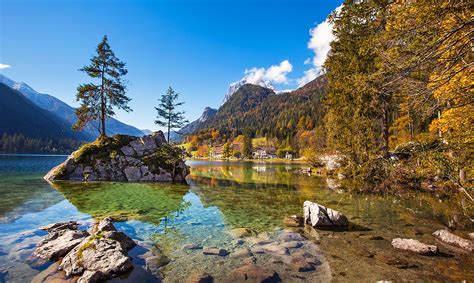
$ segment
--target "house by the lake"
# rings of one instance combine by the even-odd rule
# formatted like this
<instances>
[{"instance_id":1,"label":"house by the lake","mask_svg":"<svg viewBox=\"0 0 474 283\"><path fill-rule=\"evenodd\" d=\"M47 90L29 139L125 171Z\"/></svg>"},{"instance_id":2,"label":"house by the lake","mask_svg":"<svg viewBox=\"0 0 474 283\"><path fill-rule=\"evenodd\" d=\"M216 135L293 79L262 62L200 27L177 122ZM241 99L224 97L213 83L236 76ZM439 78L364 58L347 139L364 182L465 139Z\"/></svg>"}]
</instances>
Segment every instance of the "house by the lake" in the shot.
<instances>
[{"instance_id":1,"label":"house by the lake","mask_svg":"<svg viewBox=\"0 0 474 283\"><path fill-rule=\"evenodd\" d=\"M253 158L256 159L272 159L277 157L276 153L276 149L275 149L271 147L258 147L253 153Z\"/></svg>"}]
</instances>

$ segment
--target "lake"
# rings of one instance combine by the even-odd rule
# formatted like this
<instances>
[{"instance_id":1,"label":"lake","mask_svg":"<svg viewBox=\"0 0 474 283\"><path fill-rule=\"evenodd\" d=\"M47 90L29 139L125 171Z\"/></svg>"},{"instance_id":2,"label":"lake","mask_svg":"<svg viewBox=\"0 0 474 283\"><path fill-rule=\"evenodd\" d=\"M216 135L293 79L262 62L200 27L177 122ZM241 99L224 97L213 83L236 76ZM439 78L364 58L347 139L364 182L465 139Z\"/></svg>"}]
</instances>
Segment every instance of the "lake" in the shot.
<instances>
[{"instance_id":1,"label":"lake","mask_svg":"<svg viewBox=\"0 0 474 283\"><path fill-rule=\"evenodd\" d=\"M48 170L64 160L65 156L0 156L0 282L23 282L30 281L53 263L39 260L31 256L36 244L46 233L37 229L41 225L75 219L88 228L96 217L111 216L117 220L116 227L143 245L158 249L170 258L172 262L161 269L165 282L183 282L191 270L204 270L218 279L242 264L242 259L232 258L217 260L198 251L182 250L184 244L222 247L232 252L236 245L251 246L250 240L238 244L229 231L235 228L250 228L255 232L254 239L275 238L286 228L282 222L283 217L295 214L302 215L303 201L310 200L337 210L347 215L351 223L350 229L346 231L318 230L317 239L312 239L319 247L326 268L319 271L314 277L288 272L287 282L303 282L318 279L342 281L412 280L471 281L474 277L474 261L471 255L454 253L438 244L443 254L434 258L392 250L390 243L396 237L413 238L429 244L437 244L431 233L439 228L452 227L461 235L473 230L473 225L456 199L442 200L426 194L414 192L399 197L389 196L354 194L334 189L334 181L300 173L301 165L253 163L248 162L188 161L191 171L187 184L115 183L85 183L61 182L51 185L41 178ZM144 272L144 264L137 250L131 252L135 267L131 274L113 281L150 282L157 281Z\"/></svg>"}]
</instances>

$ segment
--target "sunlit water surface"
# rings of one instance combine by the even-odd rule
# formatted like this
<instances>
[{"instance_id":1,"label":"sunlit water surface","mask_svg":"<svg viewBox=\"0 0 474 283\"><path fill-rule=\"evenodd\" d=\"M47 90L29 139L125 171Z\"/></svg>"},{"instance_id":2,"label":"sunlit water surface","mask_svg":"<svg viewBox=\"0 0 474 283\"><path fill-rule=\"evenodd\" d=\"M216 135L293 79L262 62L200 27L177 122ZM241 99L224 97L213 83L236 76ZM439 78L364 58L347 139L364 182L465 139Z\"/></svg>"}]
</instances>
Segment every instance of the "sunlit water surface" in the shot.
<instances>
[{"instance_id":1,"label":"sunlit water surface","mask_svg":"<svg viewBox=\"0 0 474 283\"><path fill-rule=\"evenodd\" d=\"M415 238L427 243L436 243L431 234L434 230L448 226L456 227L461 234L473 230L472 225L456 202L441 201L425 194L413 194L399 198L342 193L328 188L327 180L300 173L300 165L252 163L190 161L191 174L188 178L188 185L175 184L125 183L87 183L61 182L50 185L41 178L48 170L64 160L64 156L0 156L0 282L23 282L32 280L36 275L52 264L32 257L35 244L46 234L37 227L50 223L69 220L79 220L88 228L96 217L111 216L118 220L116 226L144 246L158 248L172 260L162 271L167 281L183 281L192 270L204 270L218 277L243 264L237 259L216 261L197 252L182 251L181 247L188 243L226 248L231 251L235 248L229 231L234 228L245 227L253 229L260 235L276 235L284 229L282 219L286 216L301 213L304 200L311 200L343 212L351 220L351 229L347 231L319 231L319 244L329 263L331 276L336 281L414 280L419 279L451 281L469 280L474 278L474 263L471 256L453 253L442 248L443 257L427 257L395 251L390 247L390 240L396 237ZM144 269L144 262L137 255L141 251L131 251L136 270L120 280L137 281L154 281L150 276L137 272Z\"/></svg>"}]
</instances>

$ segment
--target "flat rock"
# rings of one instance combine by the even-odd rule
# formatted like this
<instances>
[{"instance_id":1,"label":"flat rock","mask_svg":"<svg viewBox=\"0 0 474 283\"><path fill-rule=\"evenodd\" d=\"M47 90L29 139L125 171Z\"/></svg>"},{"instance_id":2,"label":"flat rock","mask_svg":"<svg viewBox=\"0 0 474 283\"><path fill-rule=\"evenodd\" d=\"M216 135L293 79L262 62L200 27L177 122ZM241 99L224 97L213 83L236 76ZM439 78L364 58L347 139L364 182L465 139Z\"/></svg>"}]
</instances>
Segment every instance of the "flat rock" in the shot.
<instances>
[{"instance_id":1,"label":"flat rock","mask_svg":"<svg viewBox=\"0 0 474 283\"><path fill-rule=\"evenodd\" d=\"M268 245L262 246L262 249L266 252L273 253L279 255L288 255L289 253L288 248L275 244L272 244Z\"/></svg>"},{"instance_id":2,"label":"flat rock","mask_svg":"<svg viewBox=\"0 0 474 283\"><path fill-rule=\"evenodd\" d=\"M259 282L272 283L281 282L279 275L273 270L251 264L246 264L232 271L228 278L227 282L244 282L261 283Z\"/></svg>"},{"instance_id":3,"label":"flat rock","mask_svg":"<svg viewBox=\"0 0 474 283\"><path fill-rule=\"evenodd\" d=\"M123 232L115 231L105 231L107 232L103 232L103 236L106 238L114 240L120 243L121 247L126 251L127 251L136 246L136 242L134 241L124 233Z\"/></svg>"},{"instance_id":4,"label":"flat rock","mask_svg":"<svg viewBox=\"0 0 474 283\"><path fill-rule=\"evenodd\" d=\"M393 248L412 252L424 255L434 255L438 254L439 251L436 245L428 245L420 242L420 241L413 239L408 239L396 238L394 239L393 239L391 244Z\"/></svg>"},{"instance_id":5,"label":"flat rock","mask_svg":"<svg viewBox=\"0 0 474 283\"><path fill-rule=\"evenodd\" d=\"M315 203L309 201L305 201L303 209L304 211L304 223L310 225L314 227L332 227L330 226L339 227L343 227L348 226L348 220L346 216L339 212Z\"/></svg>"},{"instance_id":6,"label":"flat rock","mask_svg":"<svg viewBox=\"0 0 474 283\"><path fill-rule=\"evenodd\" d=\"M434 232L432 235L439 240L444 243L453 246L457 247L469 252L473 252L474 250L474 244L471 240L465 239L447 231L447 230L442 229Z\"/></svg>"},{"instance_id":7,"label":"flat rock","mask_svg":"<svg viewBox=\"0 0 474 283\"><path fill-rule=\"evenodd\" d=\"M215 247L205 247L203 250L203 254L207 255L211 255L226 256L229 254L227 250Z\"/></svg>"},{"instance_id":8,"label":"flat rock","mask_svg":"<svg viewBox=\"0 0 474 283\"><path fill-rule=\"evenodd\" d=\"M237 250L230 254L230 257L233 258L239 258L248 257L252 256L252 255L251 251L247 248L243 248L238 250Z\"/></svg>"},{"instance_id":9,"label":"flat rock","mask_svg":"<svg viewBox=\"0 0 474 283\"><path fill-rule=\"evenodd\" d=\"M64 256L83 241L90 234L85 231L71 230L67 229L58 231L53 229L49 233L46 237L37 244L37 247L34 252L34 255L44 259L55 260L59 258Z\"/></svg>"},{"instance_id":10,"label":"flat rock","mask_svg":"<svg viewBox=\"0 0 474 283\"><path fill-rule=\"evenodd\" d=\"M186 283L210 283L214 282L214 281L213 277L209 274L205 272L197 271L192 271L192 272L189 276L186 281Z\"/></svg>"}]
</instances>

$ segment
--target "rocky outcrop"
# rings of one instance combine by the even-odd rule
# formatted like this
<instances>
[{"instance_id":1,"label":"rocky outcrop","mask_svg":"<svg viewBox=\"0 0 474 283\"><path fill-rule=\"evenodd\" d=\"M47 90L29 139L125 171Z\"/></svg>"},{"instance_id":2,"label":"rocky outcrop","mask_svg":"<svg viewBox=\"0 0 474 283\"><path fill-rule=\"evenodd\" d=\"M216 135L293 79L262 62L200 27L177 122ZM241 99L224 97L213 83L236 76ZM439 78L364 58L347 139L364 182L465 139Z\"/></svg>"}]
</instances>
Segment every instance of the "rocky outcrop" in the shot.
<instances>
[{"instance_id":1,"label":"rocky outcrop","mask_svg":"<svg viewBox=\"0 0 474 283\"><path fill-rule=\"evenodd\" d=\"M348 220L346 216L339 212L315 203L308 201L304 201L304 223L310 225L314 227L329 227L333 226L338 227L343 227L348 226Z\"/></svg>"},{"instance_id":2,"label":"rocky outcrop","mask_svg":"<svg viewBox=\"0 0 474 283\"><path fill-rule=\"evenodd\" d=\"M128 256L127 251L135 246L135 242L122 232L117 231L112 223L112 218L105 218L94 226L91 233L77 230L77 223L75 222L53 224L42 229L48 229L48 236L42 241L38 245L35 251L35 255L50 260L56 260L60 257L64 257L59 262L58 270L62 270L67 277L79 276L78 282L96 282L109 279L121 274L133 268L130 257ZM74 237L71 235L82 235Z\"/></svg>"},{"instance_id":3,"label":"rocky outcrop","mask_svg":"<svg viewBox=\"0 0 474 283\"><path fill-rule=\"evenodd\" d=\"M132 181L159 182L184 181L189 172L188 168L177 153L179 149L167 144L163 132L159 131L142 137L136 137L120 135L109 138L100 138L92 143L84 145L78 150L74 152L61 164L51 170L44 178L49 181L63 180L82 181Z\"/></svg>"},{"instance_id":4,"label":"rocky outcrop","mask_svg":"<svg viewBox=\"0 0 474 283\"><path fill-rule=\"evenodd\" d=\"M412 252L417 253L423 255L437 255L439 252L437 246L433 245L428 245L420 242L420 241L413 239L408 239L397 238L393 239L391 244L393 248Z\"/></svg>"},{"instance_id":5,"label":"rocky outcrop","mask_svg":"<svg viewBox=\"0 0 474 283\"><path fill-rule=\"evenodd\" d=\"M432 235L443 243L444 243L448 245L457 247L469 252L473 252L474 250L474 244L471 240L465 239L449 232L449 231L441 229L434 232Z\"/></svg>"},{"instance_id":6,"label":"rocky outcrop","mask_svg":"<svg viewBox=\"0 0 474 283\"><path fill-rule=\"evenodd\" d=\"M85 238L89 236L89 232L77 230L77 222L73 221L69 222L63 222L50 225L39 228L48 232L48 234L43 240L39 242L35 251L34 255L43 259L51 260L55 260L66 255L68 253L75 247L82 242Z\"/></svg>"}]
</instances>

